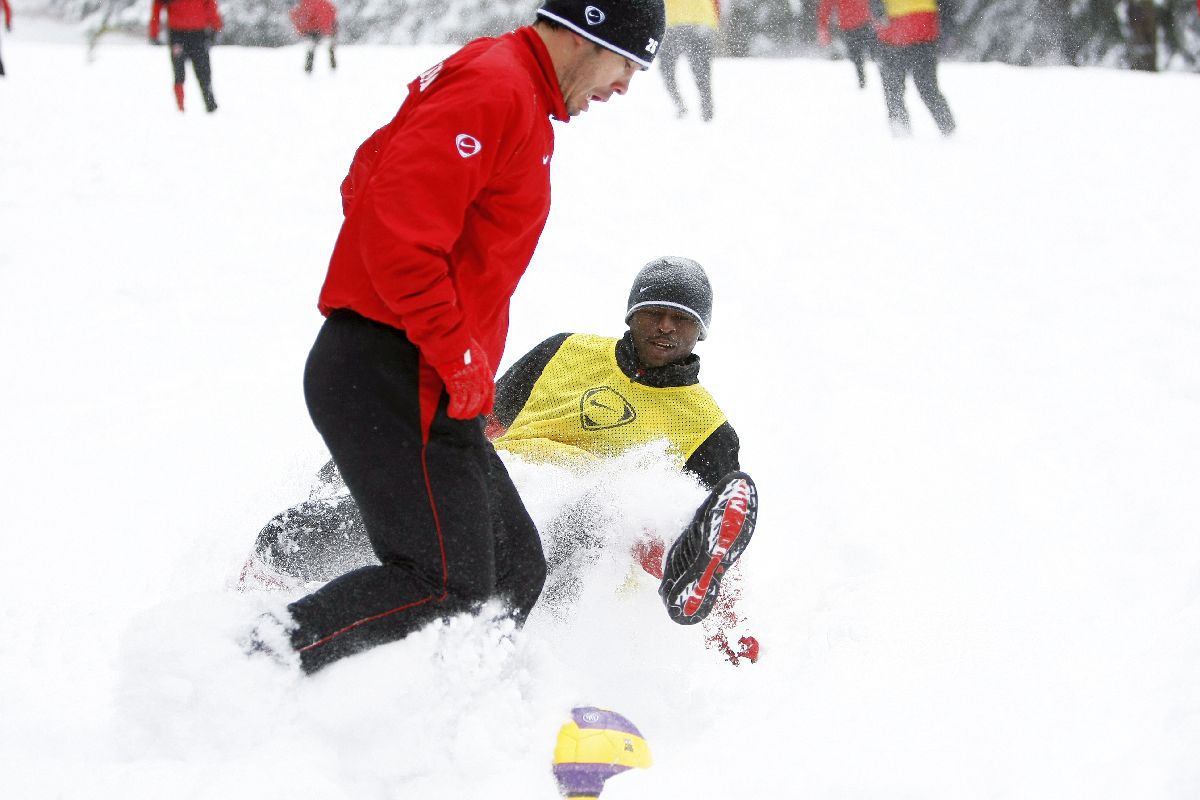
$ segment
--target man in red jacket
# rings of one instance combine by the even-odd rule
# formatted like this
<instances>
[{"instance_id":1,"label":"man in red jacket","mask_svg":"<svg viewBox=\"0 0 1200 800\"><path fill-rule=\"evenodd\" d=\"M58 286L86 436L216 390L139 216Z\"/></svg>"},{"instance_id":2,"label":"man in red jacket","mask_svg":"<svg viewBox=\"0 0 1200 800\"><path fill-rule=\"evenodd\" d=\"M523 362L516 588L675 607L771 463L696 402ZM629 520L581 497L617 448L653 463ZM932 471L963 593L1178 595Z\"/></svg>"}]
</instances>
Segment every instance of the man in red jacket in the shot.
<instances>
[{"instance_id":1,"label":"man in red jacket","mask_svg":"<svg viewBox=\"0 0 1200 800\"><path fill-rule=\"evenodd\" d=\"M212 91L209 49L213 36L223 28L223 22L214 0L154 0L148 36L153 44L160 44L160 18L163 7L167 10L168 41L174 77L174 94L179 111L184 111L184 93L185 63L190 60L201 90L206 109L210 113L218 108Z\"/></svg>"},{"instance_id":2,"label":"man in red jacket","mask_svg":"<svg viewBox=\"0 0 1200 800\"><path fill-rule=\"evenodd\" d=\"M355 652L403 637L436 619L478 609L483 602L500 596L521 622L540 594L546 569L538 534L502 464L484 435L483 415L493 408L494 374L506 341L510 299L534 251L550 209L549 167L555 143L550 117L563 121L628 90L634 72L650 67L665 28L663 0L547 0L533 24L496 38L478 38L415 79L396 117L359 147L342 186L344 218L317 306L327 318L307 360L303 384L309 412L358 507L378 564L355 569L291 604L288 642L307 673ZM277 652L277 624L264 618L251 636L249 647Z\"/></svg>"},{"instance_id":3,"label":"man in red jacket","mask_svg":"<svg viewBox=\"0 0 1200 800\"><path fill-rule=\"evenodd\" d=\"M849 55L856 69L859 88L865 88L866 83L865 64L865 56L870 55L873 59L878 44L868 0L820 0L817 12L817 33L818 43L825 48L831 44L829 22L832 12L836 10L839 28Z\"/></svg>"},{"instance_id":4,"label":"man in red jacket","mask_svg":"<svg viewBox=\"0 0 1200 800\"><path fill-rule=\"evenodd\" d=\"M322 37L328 37L330 70L336 69L335 40L337 28L337 15L336 8L330 0L301 0L288 14L298 34L311 42L306 54L305 73L312 73L314 66L316 50Z\"/></svg>"},{"instance_id":5,"label":"man in red jacket","mask_svg":"<svg viewBox=\"0 0 1200 800\"><path fill-rule=\"evenodd\" d=\"M2 7L6 31L11 32L11 18L12 14L10 5L8 0L0 0L0 7ZM5 72L2 59L0 62L0 77L4 76Z\"/></svg>"},{"instance_id":6,"label":"man in red jacket","mask_svg":"<svg viewBox=\"0 0 1200 800\"><path fill-rule=\"evenodd\" d=\"M879 30L881 75L889 119L894 136L910 135L910 119L904 100L905 86L908 74L912 75L919 94L943 136L951 136L956 126L950 108L938 85L937 74L937 45L940 34L937 0L881 0L887 21Z\"/></svg>"}]
</instances>

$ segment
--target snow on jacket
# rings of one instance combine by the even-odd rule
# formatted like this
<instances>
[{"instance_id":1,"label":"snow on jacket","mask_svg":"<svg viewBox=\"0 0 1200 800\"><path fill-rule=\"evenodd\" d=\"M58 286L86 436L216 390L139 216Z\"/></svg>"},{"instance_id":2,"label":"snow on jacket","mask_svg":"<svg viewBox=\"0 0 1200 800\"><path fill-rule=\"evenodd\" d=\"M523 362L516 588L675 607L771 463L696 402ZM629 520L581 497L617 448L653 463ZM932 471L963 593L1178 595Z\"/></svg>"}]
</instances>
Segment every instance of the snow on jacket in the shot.
<instances>
[{"instance_id":1,"label":"snow on jacket","mask_svg":"<svg viewBox=\"0 0 1200 800\"><path fill-rule=\"evenodd\" d=\"M335 32L337 12L335 6L328 0L301 0L298 5L289 12L289 16L298 34L302 35L319 34L326 36L333 36Z\"/></svg>"},{"instance_id":2,"label":"snow on jacket","mask_svg":"<svg viewBox=\"0 0 1200 800\"><path fill-rule=\"evenodd\" d=\"M436 365L459 360L473 337L485 351L493 370L500 363L507 334L510 299L533 254L551 208L549 171L555 140L549 117L569 121L550 56L538 33L527 26L497 38L476 39L408 84L409 94L394 119L360 145L342 186L344 219L317 306L325 316L340 307L404 331L429 363Z\"/></svg>"},{"instance_id":3,"label":"snow on jacket","mask_svg":"<svg viewBox=\"0 0 1200 800\"><path fill-rule=\"evenodd\" d=\"M667 27L683 25L697 25L717 30L719 21L719 11L716 0L665 0L666 22Z\"/></svg>"},{"instance_id":4,"label":"snow on jacket","mask_svg":"<svg viewBox=\"0 0 1200 800\"><path fill-rule=\"evenodd\" d=\"M829 21L832 12L836 7L839 28L843 30L854 30L872 21L869 8L869 0L821 0L817 12L817 21L818 33L824 36L828 36Z\"/></svg>"},{"instance_id":5,"label":"snow on jacket","mask_svg":"<svg viewBox=\"0 0 1200 800\"><path fill-rule=\"evenodd\" d=\"M879 40L892 46L903 46L933 42L937 41L940 34L938 8L936 0L882 0L889 21L878 33Z\"/></svg>"},{"instance_id":6,"label":"snow on jacket","mask_svg":"<svg viewBox=\"0 0 1200 800\"><path fill-rule=\"evenodd\" d=\"M150 38L158 38L160 31L160 17L163 7L167 9L167 26L169 30L187 31L209 29L220 31L223 26L223 21L217 8L215 0L155 0L152 8L149 31Z\"/></svg>"}]
</instances>

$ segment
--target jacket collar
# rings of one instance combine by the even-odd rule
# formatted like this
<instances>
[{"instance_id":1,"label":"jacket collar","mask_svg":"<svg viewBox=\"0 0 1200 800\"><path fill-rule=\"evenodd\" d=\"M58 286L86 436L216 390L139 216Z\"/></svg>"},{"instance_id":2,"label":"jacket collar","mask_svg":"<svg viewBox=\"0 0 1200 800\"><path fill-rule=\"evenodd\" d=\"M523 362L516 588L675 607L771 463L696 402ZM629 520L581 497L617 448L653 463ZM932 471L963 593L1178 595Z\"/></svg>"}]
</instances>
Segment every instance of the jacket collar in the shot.
<instances>
[{"instance_id":1,"label":"jacket collar","mask_svg":"<svg viewBox=\"0 0 1200 800\"><path fill-rule=\"evenodd\" d=\"M527 47L533 56L536 67L533 71L535 79L539 82L543 98L550 110L550 115L559 121L566 122L570 120L552 59L540 35L530 26L524 26L513 31L513 35Z\"/></svg>"},{"instance_id":2,"label":"jacket collar","mask_svg":"<svg viewBox=\"0 0 1200 800\"><path fill-rule=\"evenodd\" d=\"M616 344L615 354L617 363L624 374L634 382L654 388L673 388L697 384L700 365L699 356L693 353L680 362L656 368L648 368L640 366L630 331L626 332Z\"/></svg>"}]
</instances>

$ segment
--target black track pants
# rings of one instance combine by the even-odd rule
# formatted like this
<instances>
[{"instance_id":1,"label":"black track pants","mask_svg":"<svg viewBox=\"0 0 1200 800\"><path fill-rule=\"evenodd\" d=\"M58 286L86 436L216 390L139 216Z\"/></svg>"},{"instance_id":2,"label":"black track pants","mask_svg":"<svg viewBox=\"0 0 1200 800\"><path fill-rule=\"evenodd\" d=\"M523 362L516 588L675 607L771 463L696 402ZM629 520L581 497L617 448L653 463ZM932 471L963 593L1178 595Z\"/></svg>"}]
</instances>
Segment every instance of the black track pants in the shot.
<instances>
[{"instance_id":1,"label":"black track pants","mask_svg":"<svg viewBox=\"0 0 1200 800\"><path fill-rule=\"evenodd\" d=\"M904 100L906 77L911 74L920 96L943 135L954 133L955 123L947 101L938 87L936 42L899 47L887 45L881 46L881 75L889 119L895 125L907 130L910 124L910 119Z\"/></svg>"},{"instance_id":2,"label":"black track pants","mask_svg":"<svg viewBox=\"0 0 1200 800\"><path fill-rule=\"evenodd\" d=\"M668 28L658 56L665 85L680 115L685 112L686 106L679 91L676 76L677 62L681 56L686 56L691 70L695 78L699 92L702 118L709 121L713 115L711 67L715 49L715 33L707 27L698 25L682 25Z\"/></svg>"},{"instance_id":3,"label":"black track pants","mask_svg":"<svg viewBox=\"0 0 1200 800\"><path fill-rule=\"evenodd\" d=\"M305 71L310 73L313 71L315 60L315 54L323 35L319 33L310 33L305 35L309 41L309 45L306 52L305 65ZM335 38L330 36L328 49L330 66L331 69L336 69Z\"/></svg>"},{"instance_id":4,"label":"black track pants","mask_svg":"<svg viewBox=\"0 0 1200 800\"><path fill-rule=\"evenodd\" d=\"M446 413L448 398L440 381L402 332L342 310L328 317L310 353L304 376L305 396L313 422L324 439L359 510L370 544L381 565L357 568L289 606L297 626L291 637L305 670L311 672L354 652L401 638L438 618L475 609L479 604L502 593L521 621L539 596L545 579L545 562L537 532L503 466L483 434L481 419L453 420Z\"/></svg>"},{"instance_id":5,"label":"black track pants","mask_svg":"<svg viewBox=\"0 0 1200 800\"><path fill-rule=\"evenodd\" d=\"M201 88L206 104L211 105L212 93L212 79L209 55L209 41L207 32L202 30L169 30L168 35L170 54L175 84L180 85L185 81L185 64L190 60L197 80Z\"/></svg>"},{"instance_id":6,"label":"black track pants","mask_svg":"<svg viewBox=\"0 0 1200 800\"><path fill-rule=\"evenodd\" d=\"M865 66L865 59L869 57L875 60L878 43L873 26L869 23L852 29L842 29L841 34L846 46L848 54L855 67L860 88L865 86L866 79Z\"/></svg>"},{"instance_id":7,"label":"black track pants","mask_svg":"<svg viewBox=\"0 0 1200 800\"><path fill-rule=\"evenodd\" d=\"M357 504L351 496L342 495L331 498L305 501L277 514L259 533L255 543L255 554L274 569L307 583L327 581L376 560ZM519 601L514 604L526 612L537 598L536 588L540 581L541 561L530 545L530 539L522 526L525 516L524 508L512 504L511 499L516 495L508 489L510 483L504 466L494 451L489 456L491 521L496 538L497 558L497 595Z\"/></svg>"}]
</instances>

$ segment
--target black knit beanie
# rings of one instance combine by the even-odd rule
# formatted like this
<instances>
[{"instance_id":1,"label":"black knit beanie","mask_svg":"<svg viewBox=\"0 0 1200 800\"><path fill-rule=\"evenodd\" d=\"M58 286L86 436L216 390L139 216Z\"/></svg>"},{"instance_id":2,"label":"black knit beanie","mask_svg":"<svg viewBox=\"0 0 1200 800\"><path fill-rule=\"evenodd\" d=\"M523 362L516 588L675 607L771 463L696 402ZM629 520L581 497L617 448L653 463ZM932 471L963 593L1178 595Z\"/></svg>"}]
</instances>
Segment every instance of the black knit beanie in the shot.
<instances>
[{"instance_id":1,"label":"black knit beanie","mask_svg":"<svg viewBox=\"0 0 1200 800\"><path fill-rule=\"evenodd\" d=\"M594 42L635 62L647 70L653 61L665 32L665 9L663 0L545 0L544 4L537 12L538 16L551 20Z\"/></svg>"},{"instance_id":2,"label":"black knit beanie","mask_svg":"<svg viewBox=\"0 0 1200 800\"><path fill-rule=\"evenodd\" d=\"M639 308L650 306L665 306L679 309L696 318L700 324L700 340L706 339L711 318L712 290L704 269L695 260L674 256L666 256L654 260L644 266L636 277L630 292L626 319L626 324Z\"/></svg>"}]
</instances>

